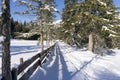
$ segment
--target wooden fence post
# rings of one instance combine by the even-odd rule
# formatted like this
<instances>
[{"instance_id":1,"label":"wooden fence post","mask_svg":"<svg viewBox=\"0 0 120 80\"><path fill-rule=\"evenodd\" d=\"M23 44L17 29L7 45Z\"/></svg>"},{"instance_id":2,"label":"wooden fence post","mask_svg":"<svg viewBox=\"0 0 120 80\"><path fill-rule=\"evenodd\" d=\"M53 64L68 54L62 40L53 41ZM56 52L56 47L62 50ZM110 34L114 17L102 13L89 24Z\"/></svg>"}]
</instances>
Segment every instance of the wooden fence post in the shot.
<instances>
[{"instance_id":1,"label":"wooden fence post","mask_svg":"<svg viewBox=\"0 0 120 80\"><path fill-rule=\"evenodd\" d=\"M17 80L17 76L20 74L23 74L21 78L18 80L28 80L28 79L32 74L38 66L42 67L42 63L46 62L47 57L50 55L53 50L55 46L56 45L52 46L49 48L45 50L44 50L36 55L35 55L30 59L24 62L23 63L23 58L20 58L20 66L19 64L18 68L13 67L11 72L12 76L12 80ZM31 66L24 74L24 70L36 60L39 59L40 60L36 61L36 64L35 62L33 66Z\"/></svg>"},{"instance_id":2,"label":"wooden fence post","mask_svg":"<svg viewBox=\"0 0 120 80\"><path fill-rule=\"evenodd\" d=\"M39 63L40 67L42 67L41 60L41 54L39 52Z\"/></svg>"},{"instance_id":3,"label":"wooden fence post","mask_svg":"<svg viewBox=\"0 0 120 80\"><path fill-rule=\"evenodd\" d=\"M23 58L20 58L20 64L24 63L23 62ZM24 71L22 71L21 74L22 76L24 73Z\"/></svg>"},{"instance_id":4,"label":"wooden fence post","mask_svg":"<svg viewBox=\"0 0 120 80\"><path fill-rule=\"evenodd\" d=\"M12 70L12 74L11 72L12 76L12 80L17 80L17 68L13 67Z\"/></svg>"},{"instance_id":5,"label":"wooden fence post","mask_svg":"<svg viewBox=\"0 0 120 80\"><path fill-rule=\"evenodd\" d=\"M23 58L20 58L20 64L24 63L23 62Z\"/></svg>"}]
</instances>

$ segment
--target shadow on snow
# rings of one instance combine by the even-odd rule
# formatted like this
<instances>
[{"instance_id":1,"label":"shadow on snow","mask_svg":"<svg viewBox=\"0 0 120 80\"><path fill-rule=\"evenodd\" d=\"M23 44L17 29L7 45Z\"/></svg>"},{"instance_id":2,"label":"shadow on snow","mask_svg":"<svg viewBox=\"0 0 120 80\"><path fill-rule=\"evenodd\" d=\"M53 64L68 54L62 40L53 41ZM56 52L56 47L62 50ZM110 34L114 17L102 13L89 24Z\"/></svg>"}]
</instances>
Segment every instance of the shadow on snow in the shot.
<instances>
[{"instance_id":1,"label":"shadow on snow","mask_svg":"<svg viewBox=\"0 0 120 80\"><path fill-rule=\"evenodd\" d=\"M39 48L40 50L40 47L38 46L11 46L10 49L11 53L11 57L12 55L16 55L28 53L37 52ZM0 45L0 57L2 57L2 47Z\"/></svg>"},{"instance_id":2,"label":"shadow on snow","mask_svg":"<svg viewBox=\"0 0 120 80\"><path fill-rule=\"evenodd\" d=\"M50 56L48 60L45 64L43 64L42 68L39 68L39 69L36 73L35 75L38 75L39 73L39 78L37 78L36 79L45 80L70 80L71 78L70 73L67 68L66 61L64 59L63 55L61 53L60 49L58 45L56 45L56 48ZM34 79L36 78L34 77L36 76L33 76L30 80Z\"/></svg>"}]
</instances>

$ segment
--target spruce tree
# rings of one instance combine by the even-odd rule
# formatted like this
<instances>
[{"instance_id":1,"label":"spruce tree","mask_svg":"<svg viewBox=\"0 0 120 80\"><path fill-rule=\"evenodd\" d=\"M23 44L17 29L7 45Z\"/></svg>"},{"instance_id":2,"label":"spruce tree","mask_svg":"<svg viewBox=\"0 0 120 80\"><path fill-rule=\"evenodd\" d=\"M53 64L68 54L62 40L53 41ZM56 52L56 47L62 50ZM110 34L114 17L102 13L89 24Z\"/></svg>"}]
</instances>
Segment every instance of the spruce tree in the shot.
<instances>
[{"instance_id":1,"label":"spruce tree","mask_svg":"<svg viewBox=\"0 0 120 80\"><path fill-rule=\"evenodd\" d=\"M111 25L117 24L118 23L118 19L115 18L116 12L114 4L113 6L113 1L111 0L83 0L85 1L78 2L73 6L71 6L68 10L68 7L65 7L64 11L65 11L63 14L63 23L64 21L63 27L64 25L63 30L68 34L66 35L71 36L70 38L69 36L70 40L73 40L73 43L77 44L76 43L76 42L80 44L82 43L80 42L86 42L87 39L86 37L89 35L88 39L89 44L88 49L91 51L96 51L94 52L102 54L101 51L102 48L106 47L105 39L102 35L103 31L103 28L104 26L111 30ZM80 40L80 38L83 38L84 41ZM64 15L68 15L68 17L64 17ZM105 36L107 37L110 35ZM72 16L69 15L72 14ZM64 35L65 37L67 36L65 35ZM75 36L72 36L73 34ZM70 2L69 0L68 2ZM107 32L106 30L105 32ZM86 40L84 40L85 38Z\"/></svg>"},{"instance_id":2,"label":"spruce tree","mask_svg":"<svg viewBox=\"0 0 120 80\"><path fill-rule=\"evenodd\" d=\"M73 31L74 28L72 24L71 26L72 21L70 21L73 16L75 15L75 11L70 9L77 3L77 0L64 0L65 6L64 10L63 8L62 21L64 22L63 25L63 30L62 30L64 34L63 38L62 39L66 42L71 45L74 45L71 43L74 43L73 39L73 35L74 29Z\"/></svg>"},{"instance_id":3,"label":"spruce tree","mask_svg":"<svg viewBox=\"0 0 120 80\"><path fill-rule=\"evenodd\" d=\"M45 33L46 33L46 37L48 38L49 41L49 38L50 34L49 36L50 31L48 30L50 30L48 26L51 26L51 24L54 20L55 17L54 12L58 12L57 11L56 7L55 9L56 5L56 4L54 0L35 0L21 1L19 0L19 4L17 5L24 6L26 7L26 5L28 9L25 11L21 13L17 12L19 14L34 14L35 15L37 19L36 20L39 25L40 32L44 33L42 35ZM41 45L43 45L43 41L40 42L42 42ZM41 36L42 40L43 40L43 39Z\"/></svg>"},{"instance_id":4,"label":"spruce tree","mask_svg":"<svg viewBox=\"0 0 120 80\"><path fill-rule=\"evenodd\" d=\"M12 80L11 73L11 68L10 64L11 66L10 57L10 0L2 0L2 30L1 28L2 32L2 36L6 37L5 38L3 42L2 43L2 80Z\"/></svg>"},{"instance_id":5,"label":"spruce tree","mask_svg":"<svg viewBox=\"0 0 120 80\"><path fill-rule=\"evenodd\" d=\"M104 25L105 26L108 28L113 24L113 21L115 24L115 6L110 2L112 1L98 0L90 0L79 4L78 6L81 8L82 8L80 12L77 14L82 18L81 22L82 20L81 24L85 24L83 25L85 30L83 31L86 31L88 33L89 37L89 44L88 48L90 51L94 51L93 50L97 52L95 53L100 53L101 55L100 48L107 46L103 44L105 44L104 39L105 38L101 37L101 31ZM108 14L109 13L111 14ZM96 51L97 50L99 51Z\"/></svg>"}]
</instances>

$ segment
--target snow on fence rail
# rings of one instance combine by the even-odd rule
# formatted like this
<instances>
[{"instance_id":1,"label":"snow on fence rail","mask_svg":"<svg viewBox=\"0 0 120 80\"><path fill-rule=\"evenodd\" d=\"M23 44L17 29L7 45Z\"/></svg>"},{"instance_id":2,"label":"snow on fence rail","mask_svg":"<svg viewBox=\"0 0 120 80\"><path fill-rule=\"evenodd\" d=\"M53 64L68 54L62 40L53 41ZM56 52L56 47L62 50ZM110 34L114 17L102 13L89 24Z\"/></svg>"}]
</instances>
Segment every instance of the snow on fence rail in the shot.
<instances>
[{"instance_id":1,"label":"snow on fence rail","mask_svg":"<svg viewBox=\"0 0 120 80\"><path fill-rule=\"evenodd\" d=\"M42 63L43 64L48 56L50 55L53 50L55 46L55 43L54 45L47 49L35 55L30 59L29 59L18 66L17 68L13 67L11 72L12 74L12 80L24 80L28 80L28 79L36 69L39 65L40 67ZM18 79L18 75L20 75L22 76ZM25 73L24 70L27 69L27 70Z\"/></svg>"}]
</instances>

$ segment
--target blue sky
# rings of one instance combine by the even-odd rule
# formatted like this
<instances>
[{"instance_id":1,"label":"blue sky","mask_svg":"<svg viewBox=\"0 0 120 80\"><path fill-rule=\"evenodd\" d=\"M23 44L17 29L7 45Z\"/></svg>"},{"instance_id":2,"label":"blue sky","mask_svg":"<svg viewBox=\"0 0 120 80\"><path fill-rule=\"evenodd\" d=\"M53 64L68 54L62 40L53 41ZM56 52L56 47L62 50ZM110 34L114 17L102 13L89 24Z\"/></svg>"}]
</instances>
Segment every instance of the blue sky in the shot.
<instances>
[{"instance_id":1,"label":"blue sky","mask_svg":"<svg viewBox=\"0 0 120 80\"><path fill-rule=\"evenodd\" d=\"M21 11L22 11L26 8L20 7L16 7L15 5L16 3L12 1L14 0L9 0L11 1L11 16L15 19L13 20L17 20L21 22L27 21L28 22L34 19L36 17L24 15L18 15L14 14L14 12ZM58 6L57 7L57 8L62 14L62 10L64 7L64 0L55 0ZM120 0L114 0L114 4L117 6L120 6ZM61 16L57 14L55 15L57 16L56 19L57 20L61 19ZM0 4L1 5L1 1ZM1 6L0 7L1 9Z\"/></svg>"},{"instance_id":2,"label":"blue sky","mask_svg":"<svg viewBox=\"0 0 120 80\"><path fill-rule=\"evenodd\" d=\"M21 7L17 7L15 6L15 2L14 2L11 0L11 10L12 18L13 16L14 20L17 20L21 22L27 21L28 22L32 20L32 19L36 19L35 18L34 16L22 15L18 15L14 14L14 12L21 11L25 10L25 8ZM57 5L57 9L61 12L59 13L62 13L62 9L64 8L64 0L56 0ZM55 20L57 20L61 19L61 16L58 14L55 15L57 16Z\"/></svg>"}]
</instances>

